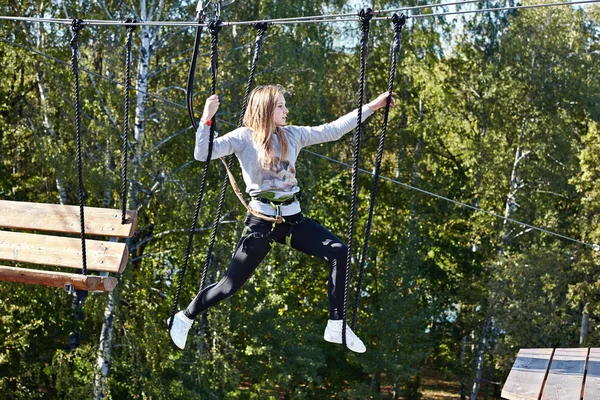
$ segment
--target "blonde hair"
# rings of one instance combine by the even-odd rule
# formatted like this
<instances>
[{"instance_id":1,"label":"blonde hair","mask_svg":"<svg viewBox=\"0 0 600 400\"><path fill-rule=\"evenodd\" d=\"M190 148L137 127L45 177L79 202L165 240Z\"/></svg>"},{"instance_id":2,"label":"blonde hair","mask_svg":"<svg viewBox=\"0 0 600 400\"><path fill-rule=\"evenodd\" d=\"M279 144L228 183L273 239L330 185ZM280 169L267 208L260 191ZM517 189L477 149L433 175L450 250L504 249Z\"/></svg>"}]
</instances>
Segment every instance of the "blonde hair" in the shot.
<instances>
[{"instance_id":1,"label":"blonde hair","mask_svg":"<svg viewBox=\"0 0 600 400\"><path fill-rule=\"evenodd\" d=\"M255 88L250 94L246 111L244 117L244 126L253 130L253 134L252 139L258 149L258 156L260 165L264 168L270 169L277 161L286 159L288 154L288 142L286 137L280 128L276 126L273 120L274 112L277 106L277 99L280 94L283 95L284 91L283 87L279 85L262 85ZM276 156L273 142L271 137L275 133L279 139L281 153L280 157Z\"/></svg>"}]
</instances>

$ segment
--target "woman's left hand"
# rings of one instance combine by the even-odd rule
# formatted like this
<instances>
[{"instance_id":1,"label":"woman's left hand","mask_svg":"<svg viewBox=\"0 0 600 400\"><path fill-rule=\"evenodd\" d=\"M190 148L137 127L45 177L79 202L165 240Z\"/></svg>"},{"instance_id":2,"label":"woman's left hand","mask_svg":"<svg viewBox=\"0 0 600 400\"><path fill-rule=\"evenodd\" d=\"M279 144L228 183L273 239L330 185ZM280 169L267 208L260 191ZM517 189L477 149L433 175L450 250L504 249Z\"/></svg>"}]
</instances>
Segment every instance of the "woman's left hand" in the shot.
<instances>
[{"instance_id":1,"label":"woman's left hand","mask_svg":"<svg viewBox=\"0 0 600 400\"><path fill-rule=\"evenodd\" d=\"M387 100L388 96L390 96L390 92L385 92L381 94L375 99L366 105L373 111L376 111L381 108L385 107ZM390 107L395 107L396 103L394 96L397 94L392 92L391 97L392 95L391 100Z\"/></svg>"}]
</instances>

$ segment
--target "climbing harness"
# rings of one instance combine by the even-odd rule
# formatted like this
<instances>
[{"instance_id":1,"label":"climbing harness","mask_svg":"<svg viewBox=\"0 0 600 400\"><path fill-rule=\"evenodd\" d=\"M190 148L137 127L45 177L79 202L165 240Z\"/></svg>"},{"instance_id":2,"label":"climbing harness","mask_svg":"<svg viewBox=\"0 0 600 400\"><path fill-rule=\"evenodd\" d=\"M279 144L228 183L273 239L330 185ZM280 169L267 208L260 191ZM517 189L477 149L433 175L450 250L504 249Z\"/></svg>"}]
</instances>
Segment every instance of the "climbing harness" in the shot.
<instances>
[{"instance_id":1,"label":"climbing harness","mask_svg":"<svg viewBox=\"0 0 600 400\"><path fill-rule=\"evenodd\" d=\"M262 192L261 196L252 196L250 200L257 201L262 203L271 205L272 207L289 205L300 200L301 196L301 192L298 192L288 196L279 197L275 198L275 194L271 192L263 193Z\"/></svg>"},{"instance_id":2,"label":"climbing harness","mask_svg":"<svg viewBox=\"0 0 600 400\"><path fill-rule=\"evenodd\" d=\"M406 17L403 13L399 16L393 13L392 20L394 31L394 40L392 48L391 63L389 72L388 89L389 96L388 96L384 112L382 129L379 142L373 180L373 184L370 199L368 216L362 252L360 259L360 268L355 298L351 323L350 327L354 330L357 317L358 304L362 288L362 284L367 254L376 196L377 192L382 160L390 108L394 84L397 60L397 55L401 47L402 29L406 21Z\"/></svg>"}]
</instances>

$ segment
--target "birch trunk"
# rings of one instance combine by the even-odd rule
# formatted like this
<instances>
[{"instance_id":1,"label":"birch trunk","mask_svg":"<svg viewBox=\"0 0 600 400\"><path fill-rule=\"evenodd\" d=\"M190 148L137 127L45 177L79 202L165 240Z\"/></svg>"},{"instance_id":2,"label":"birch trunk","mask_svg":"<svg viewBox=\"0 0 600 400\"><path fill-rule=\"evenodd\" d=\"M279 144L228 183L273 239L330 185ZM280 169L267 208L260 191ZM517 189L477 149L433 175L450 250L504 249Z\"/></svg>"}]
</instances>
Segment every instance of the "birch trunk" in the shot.
<instances>
[{"instance_id":1,"label":"birch trunk","mask_svg":"<svg viewBox=\"0 0 600 400\"><path fill-rule=\"evenodd\" d=\"M139 202L139 173L138 168L140 164L139 156L144 150L145 118L148 84L148 77L150 69L150 61L153 54L152 43L155 43L157 31L148 26L141 26L140 31L140 42L135 82L136 92L134 135L135 140L132 149L133 166L130 171L130 189L128 209L137 209ZM120 285L114 291L108 294L108 303L104 312L104 318L97 356L96 364L97 368L94 379L94 399L101 400L108 396L106 383L110 372L112 343L114 328L115 299L118 298ZM148 15L148 7L145 0L140 0L140 20L147 21L152 19L152 15ZM162 7L162 1L160 1L158 13L160 14ZM128 243L130 248L132 243Z\"/></svg>"},{"instance_id":2,"label":"birch trunk","mask_svg":"<svg viewBox=\"0 0 600 400\"><path fill-rule=\"evenodd\" d=\"M518 192L525 186L521 180L519 174L519 167L524 158L529 154L529 151L523 150L523 144L527 129L527 119L533 117L530 115L525 115L522 119L519 135L512 166L506 203L504 213L505 218L512 218L518 206L517 197ZM487 345L488 340L493 340L494 336L493 321L493 309L494 305L490 303L488 313L482 331L482 339L476 360L475 373L470 399L476 399L481 381L483 370L485 354L484 352ZM511 239L511 232L508 228L506 219L505 219L503 232L501 233L500 248L498 252L498 265L501 265L501 260ZM533 81L533 74L535 66L536 54L534 53L531 60L529 75L529 92L526 104L526 113L532 102L532 92L531 88Z\"/></svg>"},{"instance_id":3,"label":"birch trunk","mask_svg":"<svg viewBox=\"0 0 600 400\"><path fill-rule=\"evenodd\" d=\"M37 85L40 95L40 99L42 122L45 131L51 138L53 143L56 143L57 139L56 131L50 117L50 112L51 108L49 102L49 97L45 82L43 68L41 63L35 63ZM61 205L68 204L68 198L63 176L60 167L56 161L56 157L52 156L50 158L55 169L56 176L55 181L59 197L58 200ZM40 52L45 52L45 32L43 28L43 24L39 24L39 33L37 39L37 47ZM50 151L54 152L55 146L51 146Z\"/></svg>"},{"instance_id":4,"label":"birch trunk","mask_svg":"<svg viewBox=\"0 0 600 400\"><path fill-rule=\"evenodd\" d=\"M586 303L586 304L582 313L582 318L580 334L580 339L579 344L581 345L583 344L590 329L589 318L588 307L589 303Z\"/></svg>"},{"instance_id":5,"label":"birch trunk","mask_svg":"<svg viewBox=\"0 0 600 400\"><path fill-rule=\"evenodd\" d=\"M114 325L114 309L115 301L113 291L108 294L108 303L104 312L104 317L97 355L96 364L96 373L94 379L94 399L99 400L104 399L107 394L106 386L106 382L110 369L110 352L112 348L112 344Z\"/></svg>"},{"instance_id":6,"label":"birch trunk","mask_svg":"<svg viewBox=\"0 0 600 400\"><path fill-rule=\"evenodd\" d=\"M475 361L475 365L474 369L475 373L472 386L471 393L469 400L477 400L478 393L480 386L482 378L485 360L485 356L486 350L488 346L489 336L490 328L489 330L490 322L489 316L484 323L482 331L482 339L478 349L477 354Z\"/></svg>"},{"instance_id":7,"label":"birch trunk","mask_svg":"<svg viewBox=\"0 0 600 400\"><path fill-rule=\"evenodd\" d=\"M467 337L465 334L462 339L460 358L459 358L461 374L461 385L460 400L465 400L466 398L466 392L465 377L464 378L465 371L464 364L466 349L466 345Z\"/></svg>"}]
</instances>

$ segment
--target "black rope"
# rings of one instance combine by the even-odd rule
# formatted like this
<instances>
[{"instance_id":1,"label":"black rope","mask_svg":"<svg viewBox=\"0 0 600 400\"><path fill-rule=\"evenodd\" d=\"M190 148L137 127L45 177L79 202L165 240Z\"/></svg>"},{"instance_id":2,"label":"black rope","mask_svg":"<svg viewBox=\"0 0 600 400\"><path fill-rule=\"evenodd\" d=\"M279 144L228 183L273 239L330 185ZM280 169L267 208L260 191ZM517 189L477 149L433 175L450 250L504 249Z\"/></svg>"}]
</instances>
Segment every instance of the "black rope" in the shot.
<instances>
[{"instance_id":1,"label":"black rope","mask_svg":"<svg viewBox=\"0 0 600 400\"><path fill-rule=\"evenodd\" d=\"M255 25L257 32L255 43L255 48L254 55L252 60L250 72L248 81L245 90L242 107L239 118L238 124L238 128L243 125L244 116L246 111L249 97L252 87L254 79L255 72L262 45L264 35L268 29L269 25L268 23L259 23Z\"/></svg>"},{"instance_id":2,"label":"black rope","mask_svg":"<svg viewBox=\"0 0 600 400\"><path fill-rule=\"evenodd\" d=\"M209 22L208 27L211 37L211 48L210 52L211 66L211 95L216 94L216 84L218 68L218 35L222 27L221 21L217 19L214 19ZM213 247L216 234L216 229L214 225L211 234L209 249L203 270L199 290L200 292L204 287L208 272L208 268L211 262L212 252L212 247ZM212 117L212 122L210 128L211 144L214 137L216 117L216 115ZM224 193L222 190L221 199L219 206L222 208L222 204ZM221 219L219 214L215 220L215 224L219 222L217 218ZM209 153L210 155L213 149Z\"/></svg>"},{"instance_id":3,"label":"black rope","mask_svg":"<svg viewBox=\"0 0 600 400\"><path fill-rule=\"evenodd\" d=\"M255 43L255 49L251 65L249 77L246 85L241 112L238 124L238 128L243 125L243 120L247 105L249 96L254 80L255 71L262 45L264 35L268 28L268 24L264 23L256 24L257 33ZM226 192L229 185L229 177L226 173L222 186L217 209L212 228L205 264L200 290L202 290L205 282L206 276L205 274L212 260L212 256L218 228L219 222L221 218ZM235 158L231 155L227 157L227 167L231 170Z\"/></svg>"},{"instance_id":4,"label":"black rope","mask_svg":"<svg viewBox=\"0 0 600 400\"><path fill-rule=\"evenodd\" d=\"M179 276L179 280L175 298L172 307L171 317L169 321L169 332L171 329L179 300L180 294L191 253L192 245L201 206L206 185L209 167L212 156L212 152L214 136L214 130L216 118L213 115L208 146L208 153L201 179L199 192L196 203L192 224L190 228L182 269ZM218 64L215 59L217 56L218 32L221 28L221 21L217 20L209 22L209 29L211 33L211 69L213 82L211 88L212 95L216 92L216 77ZM192 63L194 66L198 53L198 47L195 46L192 58ZM193 113L193 109L190 113L189 102L188 104L188 110L191 119L195 124ZM192 87L187 87L188 94L192 92ZM205 271L203 271L202 286L205 279ZM201 30L197 30L197 35L201 34ZM190 72L191 76L191 82L193 82L193 76ZM199 43L198 37L195 44Z\"/></svg>"},{"instance_id":5,"label":"black rope","mask_svg":"<svg viewBox=\"0 0 600 400\"><path fill-rule=\"evenodd\" d=\"M78 40L79 32L84 28L82 19L73 19L70 27L72 34L70 44L72 51L71 64L74 81L74 92L76 115L76 139L77 155L78 181L78 190L80 217L81 246L82 258L82 274L87 276L87 263L86 252L85 229L84 202L83 172L81 149L81 112L79 80L78 59ZM78 304L81 306L87 297L87 291L83 290L76 290L75 292Z\"/></svg>"},{"instance_id":6,"label":"black rope","mask_svg":"<svg viewBox=\"0 0 600 400\"><path fill-rule=\"evenodd\" d=\"M188 113L190 120L195 132L198 128L198 125L195 119L193 108L193 92L194 80L198 50L203 29L203 25L199 25L204 22L204 15L205 14L201 13L198 19L199 24L196 31L193 54L190 67L187 84L186 98Z\"/></svg>"},{"instance_id":7,"label":"black rope","mask_svg":"<svg viewBox=\"0 0 600 400\"><path fill-rule=\"evenodd\" d=\"M346 322L348 303L352 249L356 210L358 179L358 165L360 149L360 142L362 118L362 109L364 96L364 92L366 69L366 58L369 38L370 22L373 16L373 11L369 8L359 11L359 17L362 31L360 55L360 77L359 98L357 116L357 125L355 130L354 140L352 174L351 185L351 206L348 238L344 298L344 302L342 320L342 343L347 349L346 334Z\"/></svg>"},{"instance_id":8,"label":"black rope","mask_svg":"<svg viewBox=\"0 0 600 400\"><path fill-rule=\"evenodd\" d=\"M370 235L379 178L380 174L389 113L394 85L397 60L397 55L401 46L401 35L402 29L406 21L406 16L403 14L400 15L394 14L392 18L394 29L394 41L392 49L392 59L389 73L388 90L389 95L387 99L384 114L382 130L378 147L372 188L369 206L369 211L363 247L360 262L360 268L351 324L351 329L355 329L359 301L362 285Z\"/></svg>"},{"instance_id":9,"label":"black rope","mask_svg":"<svg viewBox=\"0 0 600 400\"><path fill-rule=\"evenodd\" d=\"M126 70L125 89L124 112L123 145L122 166L121 170L122 174L122 214L121 223L126 224L127 198L127 169L129 141L129 112L130 100L129 96L131 80L131 58L132 38L132 34L136 27L135 25L127 25L126 54ZM136 23L135 19L127 19L125 23Z\"/></svg>"}]
</instances>

